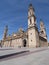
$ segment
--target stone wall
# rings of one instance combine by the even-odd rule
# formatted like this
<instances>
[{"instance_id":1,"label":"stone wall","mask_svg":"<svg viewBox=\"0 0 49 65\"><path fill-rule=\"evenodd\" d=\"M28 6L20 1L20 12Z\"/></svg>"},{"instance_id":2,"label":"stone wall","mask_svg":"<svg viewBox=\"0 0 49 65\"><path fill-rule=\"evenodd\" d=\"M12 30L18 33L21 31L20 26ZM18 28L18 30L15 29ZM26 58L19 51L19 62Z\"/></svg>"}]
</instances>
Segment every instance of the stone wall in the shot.
<instances>
[{"instance_id":1,"label":"stone wall","mask_svg":"<svg viewBox=\"0 0 49 65\"><path fill-rule=\"evenodd\" d=\"M23 46L23 42L22 38L17 39L9 40L4 41L4 47L16 47Z\"/></svg>"},{"instance_id":2,"label":"stone wall","mask_svg":"<svg viewBox=\"0 0 49 65\"><path fill-rule=\"evenodd\" d=\"M40 36L39 39L40 40L39 45L41 47L47 47L48 45L47 39L44 38Z\"/></svg>"}]
</instances>

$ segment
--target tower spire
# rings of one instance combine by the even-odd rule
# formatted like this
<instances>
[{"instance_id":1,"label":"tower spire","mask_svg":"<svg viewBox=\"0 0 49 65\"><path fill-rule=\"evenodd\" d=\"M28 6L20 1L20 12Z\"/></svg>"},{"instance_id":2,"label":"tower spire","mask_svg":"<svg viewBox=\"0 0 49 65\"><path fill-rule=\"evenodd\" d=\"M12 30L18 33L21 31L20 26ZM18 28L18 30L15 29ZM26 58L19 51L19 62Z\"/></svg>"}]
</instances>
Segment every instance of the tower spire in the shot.
<instances>
[{"instance_id":1,"label":"tower spire","mask_svg":"<svg viewBox=\"0 0 49 65\"><path fill-rule=\"evenodd\" d=\"M36 26L36 22L35 11L32 5L33 4L30 4L28 10L28 27L35 26Z\"/></svg>"},{"instance_id":2,"label":"tower spire","mask_svg":"<svg viewBox=\"0 0 49 65\"><path fill-rule=\"evenodd\" d=\"M8 30L8 26L6 25L5 27L3 39L6 39Z\"/></svg>"},{"instance_id":3,"label":"tower spire","mask_svg":"<svg viewBox=\"0 0 49 65\"><path fill-rule=\"evenodd\" d=\"M42 20L40 20L40 36L45 37L43 38L47 39L46 30L45 26Z\"/></svg>"},{"instance_id":4,"label":"tower spire","mask_svg":"<svg viewBox=\"0 0 49 65\"><path fill-rule=\"evenodd\" d=\"M33 4L29 4L28 12L28 16L35 15L35 11L33 6L31 5Z\"/></svg>"},{"instance_id":5,"label":"tower spire","mask_svg":"<svg viewBox=\"0 0 49 65\"><path fill-rule=\"evenodd\" d=\"M34 12L35 10L31 3L30 2L28 10L31 9L33 9Z\"/></svg>"}]
</instances>

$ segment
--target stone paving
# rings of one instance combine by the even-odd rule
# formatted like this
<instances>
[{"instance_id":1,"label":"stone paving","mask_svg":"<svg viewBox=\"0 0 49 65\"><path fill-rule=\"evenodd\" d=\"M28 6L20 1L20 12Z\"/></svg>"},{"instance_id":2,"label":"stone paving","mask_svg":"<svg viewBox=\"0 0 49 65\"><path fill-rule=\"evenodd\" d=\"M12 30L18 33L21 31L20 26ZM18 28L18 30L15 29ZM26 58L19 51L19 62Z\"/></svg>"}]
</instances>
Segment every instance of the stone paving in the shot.
<instances>
[{"instance_id":1,"label":"stone paving","mask_svg":"<svg viewBox=\"0 0 49 65\"><path fill-rule=\"evenodd\" d=\"M7 48L4 47L2 48L0 48L0 56L6 55L9 54L15 53L23 51L28 51L26 50L33 51L40 50L47 49L47 47L43 48L44 47L38 48L29 48L25 47L24 49L24 47L20 48L16 48L6 47Z\"/></svg>"},{"instance_id":2,"label":"stone paving","mask_svg":"<svg viewBox=\"0 0 49 65\"><path fill-rule=\"evenodd\" d=\"M22 56L10 59L5 61L1 61L0 64L1 65L49 65L49 48L33 48L29 49L32 53L33 50L35 51L36 50L42 49L46 49L46 50L34 53L29 54L29 55ZM29 48L25 48L27 49Z\"/></svg>"},{"instance_id":3,"label":"stone paving","mask_svg":"<svg viewBox=\"0 0 49 65\"><path fill-rule=\"evenodd\" d=\"M13 48L9 47L7 48L0 48L0 56L6 55L14 53L17 53L23 51L27 51L29 49L25 48Z\"/></svg>"}]
</instances>

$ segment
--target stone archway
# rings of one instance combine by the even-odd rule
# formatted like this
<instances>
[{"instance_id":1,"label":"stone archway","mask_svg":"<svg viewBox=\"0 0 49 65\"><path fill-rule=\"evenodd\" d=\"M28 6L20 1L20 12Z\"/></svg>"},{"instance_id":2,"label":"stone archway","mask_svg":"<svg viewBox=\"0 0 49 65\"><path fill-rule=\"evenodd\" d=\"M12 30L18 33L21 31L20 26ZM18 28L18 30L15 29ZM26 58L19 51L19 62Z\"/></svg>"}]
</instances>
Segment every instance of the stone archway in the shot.
<instances>
[{"instance_id":1,"label":"stone archway","mask_svg":"<svg viewBox=\"0 0 49 65\"><path fill-rule=\"evenodd\" d=\"M26 43L27 43L25 38L23 41L23 47L26 47Z\"/></svg>"}]
</instances>

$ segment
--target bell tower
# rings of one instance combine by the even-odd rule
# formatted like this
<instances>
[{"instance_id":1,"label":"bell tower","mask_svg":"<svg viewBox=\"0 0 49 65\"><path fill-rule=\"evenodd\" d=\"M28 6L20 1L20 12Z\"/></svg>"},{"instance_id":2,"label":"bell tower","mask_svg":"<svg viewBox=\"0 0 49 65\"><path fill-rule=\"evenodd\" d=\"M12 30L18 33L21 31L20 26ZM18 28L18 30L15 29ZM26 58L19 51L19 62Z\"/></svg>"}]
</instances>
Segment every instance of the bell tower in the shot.
<instances>
[{"instance_id":1,"label":"bell tower","mask_svg":"<svg viewBox=\"0 0 49 65\"><path fill-rule=\"evenodd\" d=\"M6 39L8 30L8 26L6 26L4 32L3 40L4 39Z\"/></svg>"},{"instance_id":2,"label":"bell tower","mask_svg":"<svg viewBox=\"0 0 49 65\"><path fill-rule=\"evenodd\" d=\"M30 4L28 10L28 46L31 47L38 47L39 45L39 38L38 29L36 25L36 20L34 7L33 9L32 4Z\"/></svg>"},{"instance_id":3,"label":"bell tower","mask_svg":"<svg viewBox=\"0 0 49 65\"><path fill-rule=\"evenodd\" d=\"M46 29L42 20L40 22L40 36L41 36L46 39L47 39L46 30Z\"/></svg>"},{"instance_id":4,"label":"bell tower","mask_svg":"<svg viewBox=\"0 0 49 65\"><path fill-rule=\"evenodd\" d=\"M34 14L35 11L33 7L32 8L32 4L30 4L28 10L28 28L29 28L36 25L35 19L36 21L35 12Z\"/></svg>"}]
</instances>

